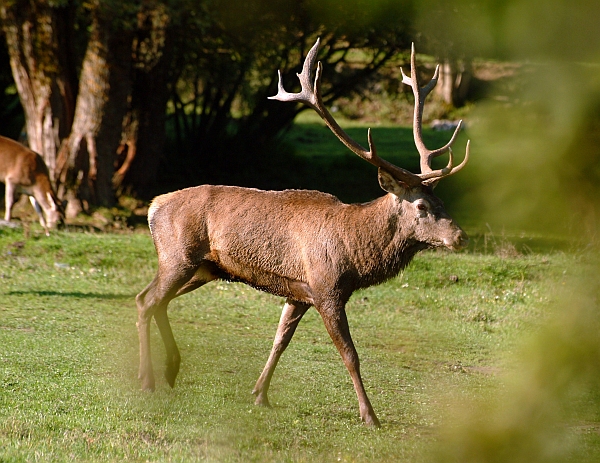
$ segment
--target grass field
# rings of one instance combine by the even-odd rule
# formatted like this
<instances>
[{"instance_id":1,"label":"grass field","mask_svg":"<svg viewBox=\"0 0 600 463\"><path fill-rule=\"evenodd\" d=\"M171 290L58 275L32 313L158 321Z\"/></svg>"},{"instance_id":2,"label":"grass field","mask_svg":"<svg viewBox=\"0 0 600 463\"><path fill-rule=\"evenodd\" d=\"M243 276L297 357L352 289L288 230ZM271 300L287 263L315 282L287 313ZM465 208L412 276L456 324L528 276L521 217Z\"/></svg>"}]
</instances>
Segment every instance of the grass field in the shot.
<instances>
[{"instance_id":1,"label":"grass field","mask_svg":"<svg viewBox=\"0 0 600 463\"><path fill-rule=\"evenodd\" d=\"M25 239L23 231L0 229L0 461L411 461L429 461L449 418L447 412L459 401L491 401L504 389L502 377L517 367L513 358L523 340L541 328L559 288L575 264L581 266L581 256L559 252L533 253L509 258L475 252L458 254L431 252L421 254L402 275L383 285L356 293L347 306L350 324L361 359L366 387L383 425L380 430L367 429L359 423L356 398L347 373L315 310L308 313L274 375L270 396L273 409L255 408L250 392L266 360L283 301L238 284L213 283L172 302L169 315L184 359L177 386L172 390L160 379L155 394L141 393L137 379L137 344L135 295L154 276L155 255L148 233L105 234L58 232L47 238L35 230ZM597 448L596 426L586 430L581 448L592 456ZM164 353L156 330L152 331L156 370ZM588 426L598 416L587 416ZM575 430L568 435L580 439Z\"/></svg>"},{"instance_id":2,"label":"grass field","mask_svg":"<svg viewBox=\"0 0 600 463\"><path fill-rule=\"evenodd\" d=\"M600 396L597 262L592 248L552 236L498 231L476 221L476 209L455 210L454 203L461 193L450 178L438 191L472 237L467 253L427 252L419 255L405 272L385 284L355 293L348 305L348 315L367 390L383 428L369 430L360 423L352 382L316 311L308 311L275 373L269 395L273 409L257 408L250 392L266 361L284 300L240 285L215 282L171 302L169 314L182 356L182 370L172 391L161 377L164 352L155 326L152 330L157 389L153 395L139 391L135 295L153 278L157 261L146 227L119 233L91 233L92 224L45 236L35 222L16 230L0 228L0 462L31 461L392 462L594 462L600 460ZM340 196L344 201L362 201L381 195L374 169L349 153L328 131L309 117L283 139L283 153L258 180L251 171L241 183L258 182L257 187L317 188ZM381 155L401 166L415 169L411 129L376 127L373 134ZM348 129L352 136L364 144L367 131L361 124ZM448 135L425 131L432 144L443 144ZM109 217L119 213L121 230L128 221L127 211L102 211ZM27 204L20 213L24 220L35 220ZM468 175L460 179L461 188L469 184Z\"/></svg>"}]
</instances>

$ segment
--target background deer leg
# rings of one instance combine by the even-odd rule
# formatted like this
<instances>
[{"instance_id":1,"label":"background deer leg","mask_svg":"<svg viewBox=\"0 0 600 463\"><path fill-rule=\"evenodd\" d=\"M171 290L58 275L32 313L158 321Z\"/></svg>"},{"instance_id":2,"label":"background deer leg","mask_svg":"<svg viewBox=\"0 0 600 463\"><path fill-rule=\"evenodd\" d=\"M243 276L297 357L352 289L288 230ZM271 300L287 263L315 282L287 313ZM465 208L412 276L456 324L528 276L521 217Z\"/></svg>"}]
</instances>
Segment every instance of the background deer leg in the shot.
<instances>
[{"instance_id":1,"label":"background deer leg","mask_svg":"<svg viewBox=\"0 0 600 463\"><path fill-rule=\"evenodd\" d=\"M346 313L344 307L339 307L332 309L324 308L317 306L317 309L321 315L328 332L340 354L353 382L354 387L358 398L361 419L366 425L380 427L379 421L374 411L364 388L360 373L359 358L350 334Z\"/></svg>"},{"instance_id":2,"label":"background deer leg","mask_svg":"<svg viewBox=\"0 0 600 463\"><path fill-rule=\"evenodd\" d=\"M11 218L11 214L14 201L15 191L15 186L9 179L5 179L5 220L10 222Z\"/></svg>"},{"instance_id":3,"label":"background deer leg","mask_svg":"<svg viewBox=\"0 0 600 463\"><path fill-rule=\"evenodd\" d=\"M288 345L292 337L299 322L310 306L310 304L302 303L288 299L284 305L271 352L267 362L252 392L256 396L255 405L270 406L267 395L273 373L280 357Z\"/></svg>"},{"instance_id":4,"label":"background deer leg","mask_svg":"<svg viewBox=\"0 0 600 463\"><path fill-rule=\"evenodd\" d=\"M49 231L46 222L42 208L40 204L36 199L35 197L29 195L29 199L31 203L39 217L39 220L40 224L45 231L46 235L49 235Z\"/></svg>"}]
</instances>

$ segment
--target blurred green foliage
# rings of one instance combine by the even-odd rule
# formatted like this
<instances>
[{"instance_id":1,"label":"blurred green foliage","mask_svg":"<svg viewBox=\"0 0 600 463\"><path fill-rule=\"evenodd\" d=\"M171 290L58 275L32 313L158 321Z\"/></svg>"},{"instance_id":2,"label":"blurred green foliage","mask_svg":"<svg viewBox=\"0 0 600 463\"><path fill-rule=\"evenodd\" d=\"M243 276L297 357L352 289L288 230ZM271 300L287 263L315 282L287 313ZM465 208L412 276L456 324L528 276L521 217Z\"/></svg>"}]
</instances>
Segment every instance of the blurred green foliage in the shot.
<instances>
[{"instance_id":1,"label":"blurred green foliage","mask_svg":"<svg viewBox=\"0 0 600 463\"><path fill-rule=\"evenodd\" d=\"M494 226L541 231L546 234L559 233L569 236L578 250L579 262L564 269L566 278L552 293L543 308L548 314L547 325L523 339L523 347L517 351L512 366L504 376L504 390L494 399L447 400L453 404L442 433L445 437L434 460L442 462L517 462L600 461L600 455L600 356L598 235L600 220L600 31L596 18L600 17L600 3L596 1L536 0L428 2L418 11L422 30L437 36L439 42L450 40L449 47L468 49L476 56L512 61L519 64L519 84L508 98L480 103L470 116L469 135L473 142L470 189L463 199L463 206Z\"/></svg>"},{"instance_id":2,"label":"blurred green foliage","mask_svg":"<svg viewBox=\"0 0 600 463\"><path fill-rule=\"evenodd\" d=\"M595 1L537 0L488 1L479 2L461 1L451 3L430 1L419 12L419 23L426 35L431 35L434 42L444 43L471 56L507 60L519 63L519 82L512 94L501 100L489 100L478 104L470 118L469 135L474 139L472 167L480 184L465 201L464 207L477 208L484 221L505 226L532 228L544 231L568 233L577 238L589 239L597 232L600 215L599 203L600 167L600 31L596 20L600 15L600 3Z\"/></svg>"}]
</instances>

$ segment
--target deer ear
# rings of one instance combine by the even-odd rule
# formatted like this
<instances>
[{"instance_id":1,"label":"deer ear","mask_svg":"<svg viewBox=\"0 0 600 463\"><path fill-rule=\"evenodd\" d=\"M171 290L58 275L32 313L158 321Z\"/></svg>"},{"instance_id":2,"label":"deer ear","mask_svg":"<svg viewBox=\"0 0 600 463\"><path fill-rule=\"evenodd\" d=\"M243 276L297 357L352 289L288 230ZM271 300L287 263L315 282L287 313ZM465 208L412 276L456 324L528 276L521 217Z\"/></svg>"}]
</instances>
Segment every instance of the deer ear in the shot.
<instances>
[{"instance_id":1,"label":"deer ear","mask_svg":"<svg viewBox=\"0 0 600 463\"><path fill-rule=\"evenodd\" d=\"M410 187L405 183L398 180L386 171L380 168L378 170L378 180L381 187L385 192L391 193L397 196L402 196Z\"/></svg>"}]
</instances>

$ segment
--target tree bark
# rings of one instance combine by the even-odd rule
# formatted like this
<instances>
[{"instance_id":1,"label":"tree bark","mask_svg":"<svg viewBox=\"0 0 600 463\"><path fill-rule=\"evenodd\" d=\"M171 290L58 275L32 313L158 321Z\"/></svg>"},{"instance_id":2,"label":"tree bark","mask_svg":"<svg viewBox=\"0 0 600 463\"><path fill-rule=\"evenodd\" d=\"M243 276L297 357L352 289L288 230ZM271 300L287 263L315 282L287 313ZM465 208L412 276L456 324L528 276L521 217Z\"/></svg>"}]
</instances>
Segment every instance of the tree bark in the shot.
<instances>
[{"instance_id":1,"label":"tree bark","mask_svg":"<svg viewBox=\"0 0 600 463\"><path fill-rule=\"evenodd\" d=\"M113 31L110 25L96 15L92 20L91 33L81 70L79 93L71 132L62 145L60 156L61 184L66 190L74 189L81 202L81 208L86 209L88 205L111 206L116 202L112 182L117 150L121 141L122 122L126 112L131 79L131 59L132 33L124 31ZM78 208L70 208L71 214L75 213Z\"/></svg>"},{"instance_id":2,"label":"tree bark","mask_svg":"<svg viewBox=\"0 0 600 463\"><path fill-rule=\"evenodd\" d=\"M18 0L11 4L0 6L0 17L8 48L13 76L26 118L27 141L30 147L41 155L49 168L51 178L55 180L57 155L60 139L68 133L73 119L76 81L73 73L69 72L67 64L73 61L73 49L66 44L72 43L64 34L72 34L74 13L71 5L53 9L44 2L34 2Z\"/></svg>"},{"instance_id":3,"label":"tree bark","mask_svg":"<svg viewBox=\"0 0 600 463\"><path fill-rule=\"evenodd\" d=\"M112 184L116 152L120 142L122 123L131 89L131 61L133 33L117 26L122 18L111 17L111 8L103 9L100 3L92 4L90 33L83 61L77 59L73 48L76 2L65 2L64 6L51 6L47 1L31 0L17 0L7 5L0 6L0 16L8 47L13 75L25 114L28 143L33 150L41 154L49 168L51 177L59 186L59 196L69 199L69 216L90 205L112 206L116 200ZM78 93L76 70L81 67Z\"/></svg>"},{"instance_id":4,"label":"tree bark","mask_svg":"<svg viewBox=\"0 0 600 463\"><path fill-rule=\"evenodd\" d=\"M444 102L455 107L459 107L464 105L466 101L472 77L472 72L470 62L466 61L459 61L447 59L440 66L438 83L435 91L440 95Z\"/></svg>"},{"instance_id":5,"label":"tree bark","mask_svg":"<svg viewBox=\"0 0 600 463\"><path fill-rule=\"evenodd\" d=\"M149 198L156 194L155 187L159 166L165 143L166 106L168 101L167 83L172 47L172 40L168 32L169 18L164 5L153 4L142 9L138 16L138 26L133 48L134 72L130 112L123 136L122 145L126 150L126 156L114 178L116 188L126 184L140 197Z\"/></svg>"}]
</instances>

